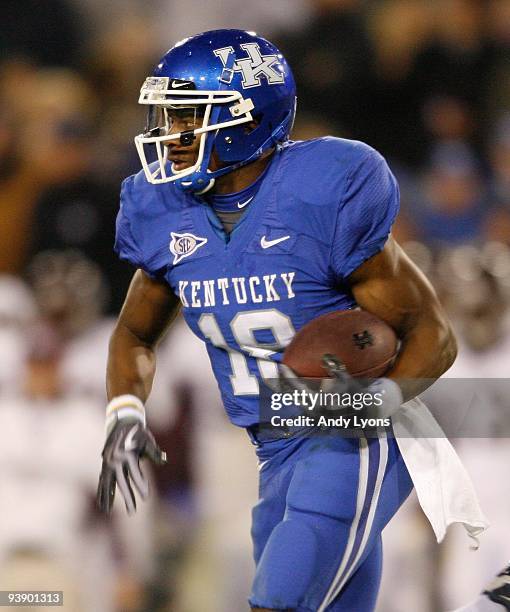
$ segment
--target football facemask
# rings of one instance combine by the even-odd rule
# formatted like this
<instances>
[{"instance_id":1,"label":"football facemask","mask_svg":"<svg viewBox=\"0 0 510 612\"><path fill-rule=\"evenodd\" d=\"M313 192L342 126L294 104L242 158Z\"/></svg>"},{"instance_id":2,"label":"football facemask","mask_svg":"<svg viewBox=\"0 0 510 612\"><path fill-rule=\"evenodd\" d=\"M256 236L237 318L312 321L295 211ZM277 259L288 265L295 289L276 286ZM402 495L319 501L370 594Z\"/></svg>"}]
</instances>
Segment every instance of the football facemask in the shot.
<instances>
[{"instance_id":1,"label":"football facemask","mask_svg":"<svg viewBox=\"0 0 510 612\"><path fill-rule=\"evenodd\" d=\"M142 87L139 100L140 104L149 105L147 124L144 133L135 137L135 142L147 180L154 184L179 181L182 188L197 189L202 190L210 187L217 176L232 170L232 167L222 169L212 174L208 169L215 136L208 138L208 133L253 121L251 112L254 108L251 100L245 100L238 91L198 91L190 88L188 83L184 82L182 89L178 87L183 83L175 79L170 83L170 77L148 77ZM179 171L168 160L170 144L177 141L183 147L189 146L198 138L199 144L196 161L189 168ZM155 145L157 164L149 164L144 145ZM232 118L225 121L219 121L219 115L226 106ZM174 125L182 125L189 122L186 130L176 131ZM188 182L182 179L193 176Z\"/></svg>"}]
</instances>

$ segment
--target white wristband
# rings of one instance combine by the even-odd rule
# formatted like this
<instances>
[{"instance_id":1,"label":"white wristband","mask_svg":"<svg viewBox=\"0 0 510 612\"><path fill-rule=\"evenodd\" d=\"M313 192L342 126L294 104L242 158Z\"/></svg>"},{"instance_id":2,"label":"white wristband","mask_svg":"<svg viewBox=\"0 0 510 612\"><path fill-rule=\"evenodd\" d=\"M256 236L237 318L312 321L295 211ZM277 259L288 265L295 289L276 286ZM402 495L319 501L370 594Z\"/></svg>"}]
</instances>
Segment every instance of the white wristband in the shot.
<instances>
[{"instance_id":1,"label":"white wristband","mask_svg":"<svg viewBox=\"0 0 510 612\"><path fill-rule=\"evenodd\" d=\"M146 422L145 408L142 401L134 395L127 394L113 398L108 404L106 408L106 433L109 434L109 433L117 421L126 418L141 421L145 428Z\"/></svg>"}]
</instances>

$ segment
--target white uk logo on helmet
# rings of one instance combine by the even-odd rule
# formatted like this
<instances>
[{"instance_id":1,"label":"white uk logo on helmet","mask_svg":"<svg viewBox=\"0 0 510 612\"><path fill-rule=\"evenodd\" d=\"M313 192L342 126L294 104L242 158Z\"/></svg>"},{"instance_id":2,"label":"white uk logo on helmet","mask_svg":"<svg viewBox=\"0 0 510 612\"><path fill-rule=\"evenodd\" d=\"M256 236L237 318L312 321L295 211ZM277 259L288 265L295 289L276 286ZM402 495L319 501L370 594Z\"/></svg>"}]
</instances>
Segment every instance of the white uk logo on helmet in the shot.
<instances>
[{"instance_id":1,"label":"white uk logo on helmet","mask_svg":"<svg viewBox=\"0 0 510 612\"><path fill-rule=\"evenodd\" d=\"M169 248L174 257L173 264L179 263L182 259L191 255L199 248L207 243L207 238L198 237L190 233L183 233L183 234L171 232L172 239L170 243Z\"/></svg>"},{"instance_id":2,"label":"white uk logo on helmet","mask_svg":"<svg viewBox=\"0 0 510 612\"><path fill-rule=\"evenodd\" d=\"M232 81L235 72L240 72L242 75L242 87L246 89L262 85L260 78L263 74L269 84L283 84L285 80L284 74L273 67L279 60L278 56L274 54L262 55L258 43L242 43L241 48L247 52L248 58L237 59L231 68L228 67L228 63L229 55L235 51L232 46L225 47L220 49L214 50L214 54L221 59L224 69L221 80L228 84Z\"/></svg>"}]
</instances>

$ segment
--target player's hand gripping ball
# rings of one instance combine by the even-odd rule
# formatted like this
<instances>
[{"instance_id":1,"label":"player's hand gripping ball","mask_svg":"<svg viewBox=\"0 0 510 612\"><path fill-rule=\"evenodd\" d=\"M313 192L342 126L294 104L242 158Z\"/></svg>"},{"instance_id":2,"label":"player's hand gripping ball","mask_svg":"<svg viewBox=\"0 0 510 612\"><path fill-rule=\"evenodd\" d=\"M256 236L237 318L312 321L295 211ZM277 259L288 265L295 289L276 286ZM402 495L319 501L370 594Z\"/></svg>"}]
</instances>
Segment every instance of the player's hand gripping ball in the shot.
<instances>
[{"instance_id":1,"label":"player's hand gripping ball","mask_svg":"<svg viewBox=\"0 0 510 612\"><path fill-rule=\"evenodd\" d=\"M403 401L401 390L397 383L383 376L392 366L398 354L399 342L394 330L387 324L371 313L361 310L346 310L328 313L313 320L300 329L285 350L280 369L280 375L291 388L304 389L312 382L308 379L334 379L327 390L353 393L363 390L372 394L380 393L384 403L374 412L373 416L389 417L399 409ZM306 382L300 381L297 377L305 378ZM368 379L366 383L358 379Z\"/></svg>"}]
</instances>

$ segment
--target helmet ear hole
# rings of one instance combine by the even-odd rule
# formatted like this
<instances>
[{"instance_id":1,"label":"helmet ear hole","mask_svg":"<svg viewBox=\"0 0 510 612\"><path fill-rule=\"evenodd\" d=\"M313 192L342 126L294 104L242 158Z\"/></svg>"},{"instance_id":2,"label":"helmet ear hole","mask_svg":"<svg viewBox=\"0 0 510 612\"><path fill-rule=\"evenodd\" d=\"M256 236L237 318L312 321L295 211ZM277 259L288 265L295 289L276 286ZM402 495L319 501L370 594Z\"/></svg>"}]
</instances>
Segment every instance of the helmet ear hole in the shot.
<instances>
[{"instance_id":1,"label":"helmet ear hole","mask_svg":"<svg viewBox=\"0 0 510 612\"><path fill-rule=\"evenodd\" d=\"M253 115L253 120L250 122L244 125L244 133L247 135L251 134L254 131L259 127L261 123L263 118L263 115L264 114L260 113L256 115Z\"/></svg>"}]
</instances>

